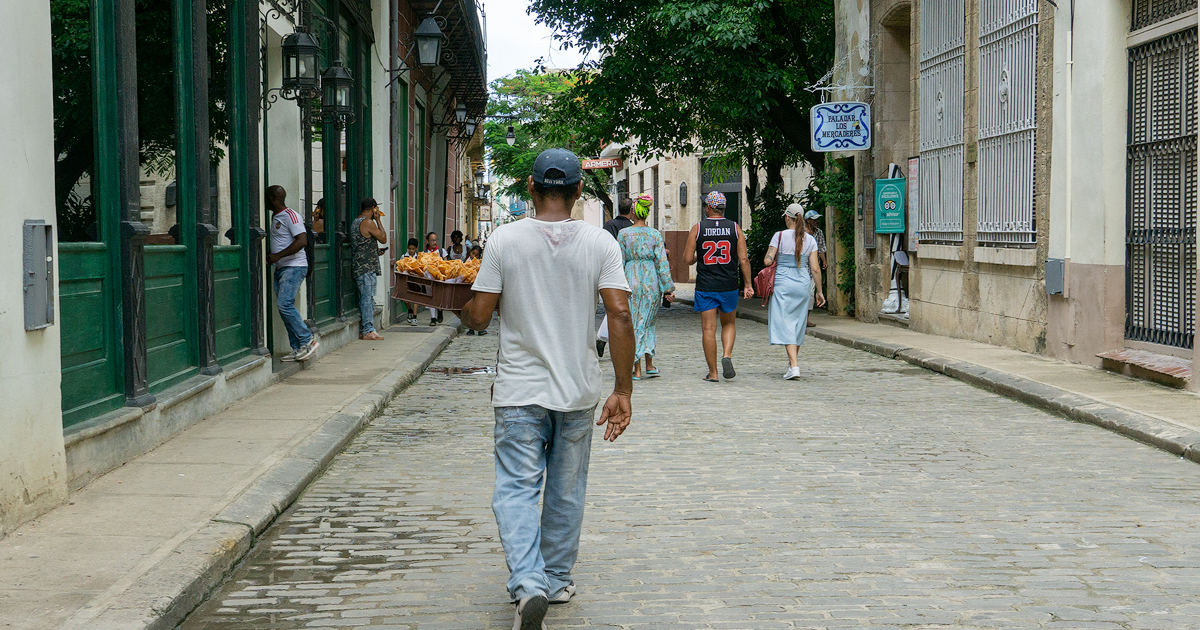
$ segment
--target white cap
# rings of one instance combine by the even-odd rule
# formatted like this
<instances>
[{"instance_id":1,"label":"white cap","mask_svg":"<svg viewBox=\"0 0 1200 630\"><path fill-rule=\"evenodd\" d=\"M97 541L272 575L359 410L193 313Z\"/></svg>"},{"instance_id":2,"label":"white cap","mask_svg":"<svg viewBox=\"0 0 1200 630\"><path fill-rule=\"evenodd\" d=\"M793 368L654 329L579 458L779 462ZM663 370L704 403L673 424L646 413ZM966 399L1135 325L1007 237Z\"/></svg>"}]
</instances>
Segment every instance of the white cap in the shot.
<instances>
[{"instance_id":1,"label":"white cap","mask_svg":"<svg viewBox=\"0 0 1200 630\"><path fill-rule=\"evenodd\" d=\"M804 207L797 203L792 203L785 209L784 215L790 217L795 218L800 216L804 214Z\"/></svg>"}]
</instances>

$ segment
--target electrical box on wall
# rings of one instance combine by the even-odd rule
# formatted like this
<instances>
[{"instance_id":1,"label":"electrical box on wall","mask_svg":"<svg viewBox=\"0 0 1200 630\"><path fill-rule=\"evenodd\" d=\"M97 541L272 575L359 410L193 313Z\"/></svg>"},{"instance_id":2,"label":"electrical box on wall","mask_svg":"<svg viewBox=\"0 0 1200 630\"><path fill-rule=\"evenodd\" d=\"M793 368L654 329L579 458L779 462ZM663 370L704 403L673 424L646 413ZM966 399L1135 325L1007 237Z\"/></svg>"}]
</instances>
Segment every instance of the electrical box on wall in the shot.
<instances>
[{"instance_id":1,"label":"electrical box on wall","mask_svg":"<svg viewBox=\"0 0 1200 630\"><path fill-rule=\"evenodd\" d=\"M1063 295L1065 287L1065 259L1046 259L1045 268L1045 287L1047 295Z\"/></svg>"},{"instance_id":2,"label":"electrical box on wall","mask_svg":"<svg viewBox=\"0 0 1200 630\"><path fill-rule=\"evenodd\" d=\"M25 329L31 331L48 327L54 323L54 282L53 239L51 226L40 220L26 220L23 227L23 281Z\"/></svg>"}]
</instances>

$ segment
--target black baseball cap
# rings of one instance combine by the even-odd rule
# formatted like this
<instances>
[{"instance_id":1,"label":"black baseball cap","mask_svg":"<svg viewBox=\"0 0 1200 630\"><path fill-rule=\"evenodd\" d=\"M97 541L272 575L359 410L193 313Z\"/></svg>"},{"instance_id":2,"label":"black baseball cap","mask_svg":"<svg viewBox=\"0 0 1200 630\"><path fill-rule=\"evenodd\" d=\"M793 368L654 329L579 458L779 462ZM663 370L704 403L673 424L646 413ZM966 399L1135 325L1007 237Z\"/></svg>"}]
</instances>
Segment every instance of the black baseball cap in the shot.
<instances>
[{"instance_id":1,"label":"black baseball cap","mask_svg":"<svg viewBox=\"0 0 1200 630\"><path fill-rule=\"evenodd\" d=\"M582 170L580 160L573 152L565 149L556 148L546 150L539 154L533 167L532 175L534 182L546 188L569 186L577 184L582 180Z\"/></svg>"}]
</instances>

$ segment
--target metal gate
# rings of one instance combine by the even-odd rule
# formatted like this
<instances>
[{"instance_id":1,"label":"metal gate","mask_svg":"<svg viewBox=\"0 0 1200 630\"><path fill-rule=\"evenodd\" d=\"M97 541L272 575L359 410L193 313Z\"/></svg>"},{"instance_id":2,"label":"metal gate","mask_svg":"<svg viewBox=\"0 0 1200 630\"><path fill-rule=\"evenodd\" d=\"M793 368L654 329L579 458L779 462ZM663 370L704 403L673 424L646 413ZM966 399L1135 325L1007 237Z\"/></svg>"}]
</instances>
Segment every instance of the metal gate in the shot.
<instances>
[{"instance_id":1,"label":"metal gate","mask_svg":"<svg viewBox=\"0 0 1200 630\"><path fill-rule=\"evenodd\" d=\"M1195 328L1196 241L1196 99L1197 35L1195 27L1129 50L1130 85L1126 254L1126 338L1189 349L1193 347Z\"/></svg>"},{"instance_id":2,"label":"metal gate","mask_svg":"<svg viewBox=\"0 0 1200 630\"><path fill-rule=\"evenodd\" d=\"M920 160L921 194L919 199L918 220L919 239L923 242L961 242L963 237L962 217L963 195L963 118L965 41L964 34L964 0L928 0L922 6L921 19L920 102Z\"/></svg>"},{"instance_id":3,"label":"metal gate","mask_svg":"<svg viewBox=\"0 0 1200 630\"><path fill-rule=\"evenodd\" d=\"M980 8L980 63L979 86L978 243L983 244L1006 245L1033 244L1036 237L1034 210L1034 168L1038 0L982 0Z\"/></svg>"}]
</instances>

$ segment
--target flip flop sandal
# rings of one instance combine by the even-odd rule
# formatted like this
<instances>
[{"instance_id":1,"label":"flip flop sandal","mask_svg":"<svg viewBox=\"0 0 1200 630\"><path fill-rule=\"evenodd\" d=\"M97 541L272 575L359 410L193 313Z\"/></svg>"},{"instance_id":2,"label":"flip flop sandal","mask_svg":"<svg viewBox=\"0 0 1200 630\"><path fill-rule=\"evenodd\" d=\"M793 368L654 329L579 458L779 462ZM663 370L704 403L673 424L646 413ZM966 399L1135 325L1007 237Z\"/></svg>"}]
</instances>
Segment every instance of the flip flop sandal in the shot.
<instances>
[{"instance_id":1,"label":"flip flop sandal","mask_svg":"<svg viewBox=\"0 0 1200 630\"><path fill-rule=\"evenodd\" d=\"M702 380L709 382L718 383L721 381L718 379L711 379L706 376L702 378L704 379Z\"/></svg>"},{"instance_id":2,"label":"flip flop sandal","mask_svg":"<svg viewBox=\"0 0 1200 630\"><path fill-rule=\"evenodd\" d=\"M643 373L645 378L655 378L660 376L659 370L655 369L653 370L647 370Z\"/></svg>"},{"instance_id":3,"label":"flip flop sandal","mask_svg":"<svg viewBox=\"0 0 1200 630\"><path fill-rule=\"evenodd\" d=\"M633 376L632 379L634 381L641 381L642 379L642 377L637 376Z\"/></svg>"}]
</instances>

